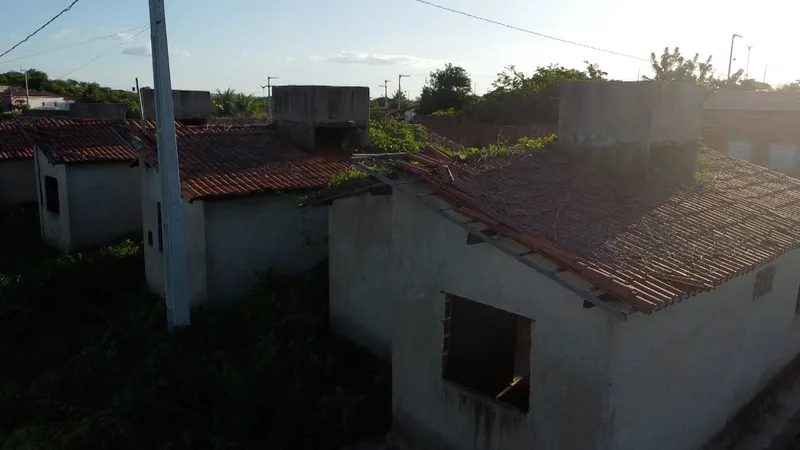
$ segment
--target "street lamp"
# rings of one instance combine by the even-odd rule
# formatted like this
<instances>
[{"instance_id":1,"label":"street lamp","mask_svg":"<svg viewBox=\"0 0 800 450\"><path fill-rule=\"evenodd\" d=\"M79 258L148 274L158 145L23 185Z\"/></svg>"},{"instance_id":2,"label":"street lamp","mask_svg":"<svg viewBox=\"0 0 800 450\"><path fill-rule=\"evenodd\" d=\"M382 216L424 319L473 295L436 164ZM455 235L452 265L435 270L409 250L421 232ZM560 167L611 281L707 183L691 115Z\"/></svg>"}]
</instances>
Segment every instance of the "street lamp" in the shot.
<instances>
[{"instance_id":1,"label":"street lamp","mask_svg":"<svg viewBox=\"0 0 800 450\"><path fill-rule=\"evenodd\" d=\"M749 79L749 72L750 56L751 50L754 45L753 43L753 45L749 45L747 46L748 50L747 60L745 74L745 79Z\"/></svg>"},{"instance_id":2,"label":"street lamp","mask_svg":"<svg viewBox=\"0 0 800 450\"><path fill-rule=\"evenodd\" d=\"M398 77L398 110L401 109L401 98L402 94L401 85L401 79L404 77L410 77L410 75L402 74L401 73Z\"/></svg>"},{"instance_id":3,"label":"street lamp","mask_svg":"<svg viewBox=\"0 0 800 450\"><path fill-rule=\"evenodd\" d=\"M736 34L735 33L732 35L731 44L729 58L729 63L728 68L727 77L726 81L729 81L731 72L732 62L733 58L732 57L734 45L735 38L740 37L738 38L742 38L742 35Z\"/></svg>"}]
</instances>

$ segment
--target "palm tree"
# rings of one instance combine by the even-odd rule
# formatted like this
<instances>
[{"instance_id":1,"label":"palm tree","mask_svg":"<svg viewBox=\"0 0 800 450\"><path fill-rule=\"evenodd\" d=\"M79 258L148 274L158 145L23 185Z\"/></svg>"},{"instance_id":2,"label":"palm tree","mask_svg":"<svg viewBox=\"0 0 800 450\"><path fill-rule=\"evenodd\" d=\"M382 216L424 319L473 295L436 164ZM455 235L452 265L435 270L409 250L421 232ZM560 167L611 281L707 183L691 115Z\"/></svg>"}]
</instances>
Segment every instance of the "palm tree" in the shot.
<instances>
[{"instance_id":1,"label":"palm tree","mask_svg":"<svg viewBox=\"0 0 800 450\"><path fill-rule=\"evenodd\" d=\"M214 108L214 114L218 116L233 116L235 111L236 91L229 87L224 91L216 90L216 97L213 101L212 104Z\"/></svg>"},{"instance_id":2,"label":"palm tree","mask_svg":"<svg viewBox=\"0 0 800 450\"><path fill-rule=\"evenodd\" d=\"M234 108L235 114L240 116L249 117L257 115L260 111L260 107L253 96L240 93L235 97Z\"/></svg>"}]
</instances>

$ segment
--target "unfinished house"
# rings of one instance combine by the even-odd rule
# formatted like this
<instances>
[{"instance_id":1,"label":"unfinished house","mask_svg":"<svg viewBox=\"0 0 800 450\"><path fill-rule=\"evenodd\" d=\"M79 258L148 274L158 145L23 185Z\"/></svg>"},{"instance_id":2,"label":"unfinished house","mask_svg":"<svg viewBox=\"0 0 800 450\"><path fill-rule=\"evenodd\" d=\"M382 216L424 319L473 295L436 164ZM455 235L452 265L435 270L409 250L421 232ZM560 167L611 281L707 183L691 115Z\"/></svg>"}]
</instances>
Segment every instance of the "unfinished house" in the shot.
<instances>
[{"instance_id":1,"label":"unfinished house","mask_svg":"<svg viewBox=\"0 0 800 450\"><path fill-rule=\"evenodd\" d=\"M327 208L308 208L299 206L301 196L327 185L333 176L351 168L348 156L340 152L305 151L278 135L273 127L254 126L194 127L177 126L177 139L188 253L190 300L192 306L225 304L245 294L260 274L270 271L280 274L305 273L327 257ZM155 292L165 295L162 222L162 190L154 136L149 132L145 138L136 137L140 155L142 198L142 216L147 285ZM141 128L132 131L132 136L141 136Z\"/></svg>"},{"instance_id":2,"label":"unfinished house","mask_svg":"<svg viewBox=\"0 0 800 450\"><path fill-rule=\"evenodd\" d=\"M702 93L694 86L661 83L581 82L563 85L560 97L559 148L543 149L528 154L460 159L429 153L375 157L362 167L393 190L389 197L364 193L334 201L331 210L331 251L355 255L373 253L374 265L350 265L346 288L354 301L338 312L365 331L360 337L391 343L394 437L417 449L547 449L664 450L701 448L800 351L800 238L800 181L699 145Z\"/></svg>"},{"instance_id":3,"label":"unfinished house","mask_svg":"<svg viewBox=\"0 0 800 450\"><path fill-rule=\"evenodd\" d=\"M116 238L141 229L140 190L140 180L136 173L130 170L130 164L138 156L117 131L119 124L113 121L101 120L78 120L42 119L31 122L26 131L35 143L34 161L36 185L42 236L48 244L64 251L105 244Z\"/></svg>"},{"instance_id":4,"label":"unfinished house","mask_svg":"<svg viewBox=\"0 0 800 450\"><path fill-rule=\"evenodd\" d=\"M705 143L710 147L741 159L796 177L800 175L800 158L798 158L798 147L800 143L800 93L794 92L738 91L726 90L716 94L704 103L704 116L703 135Z\"/></svg>"},{"instance_id":5,"label":"unfinished house","mask_svg":"<svg viewBox=\"0 0 800 450\"><path fill-rule=\"evenodd\" d=\"M370 113L369 102L369 87L337 86L277 86L273 88L272 107L272 117L276 127L284 135L289 137L302 148L309 150L320 148L343 148L356 147L367 143Z\"/></svg>"},{"instance_id":6,"label":"unfinished house","mask_svg":"<svg viewBox=\"0 0 800 450\"><path fill-rule=\"evenodd\" d=\"M24 131L22 126L14 121L0 122L0 209L12 207L25 203L32 203L36 201L36 178L34 174L33 151L34 144Z\"/></svg>"}]
</instances>

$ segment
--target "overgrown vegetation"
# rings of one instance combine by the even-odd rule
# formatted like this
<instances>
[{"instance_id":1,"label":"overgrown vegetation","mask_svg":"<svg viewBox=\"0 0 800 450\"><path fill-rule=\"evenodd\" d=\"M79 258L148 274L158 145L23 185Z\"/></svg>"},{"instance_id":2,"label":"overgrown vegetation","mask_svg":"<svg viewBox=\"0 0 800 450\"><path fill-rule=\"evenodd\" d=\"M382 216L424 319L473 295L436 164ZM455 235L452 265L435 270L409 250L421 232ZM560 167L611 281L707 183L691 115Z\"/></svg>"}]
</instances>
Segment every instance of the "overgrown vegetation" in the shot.
<instances>
[{"instance_id":1,"label":"overgrown vegetation","mask_svg":"<svg viewBox=\"0 0 800 450\"><path fill-rule=\"evenodd\" d=\"M369 177L369 175L362 171L354 167L346 172L340 173L333 176L329 182L327 188L334 188L350 182L364 179Z\"/></svg>"},{"instance_id":2,"label":"overgrown vegetation","mask_svg":"<svg viewBox=\"0 0 800 450\"><path fill-rule=\"evenodd\" d=\"M416 125L384 115L370 121L369 136L370 146L374 149L381 152L415 152L421 150L421 143L418 138L422 126Z\"/></svg>"},{"instance_id":3,"label":"overgrown vegetation","mask_svg":"<svg viewBox=\"0 0 800 450\"><path fill-rule=\"evenodd\" d=\"M258 285L243 305L225 310L195 311L192 326L168 334L162 302L143 291L143 265L141 244L130 240L85 253L56 257L41 249L37 241L38 227L34 209L0 216L3 251L0 263L0 352L3 356L3 369L0 373L0 444L1 449L160 449L335 448L356 435L383 427L390 417L386 373L364 364L365 358L331 338L327 327L325 270L310 276L287 279L268 278Z\"/></svg>"},{"instance_id":4,"label":"overgrown vegetation","mask_svg":"<svg viewBox=\"0 0 800 450\"><path fill-rule=\"evenodd\" d=\"M265 117L269 115L269 108L267 99L263 98L256 98L252 95L238 93L230 87L223 91L218 89L213 96L212 104L214 115L220 117Z\"/></svg>"},{"instance_id":5,"label":"overgrown vegetation","mask_svg":"<svg viewBox=\"0 0 800 450\"><path fill-rule=\"evenodd\" d=\"M533 138L523 137L519 139L517 143L511 144L492 144L487 147L477 148L467 148L462 152L457 152L457 154L464 156L484 155L493 156L504 154L514 154L528 152L541 149L556 141L556 135L551 135L541 138ZM454 153L445 149L445 153Z\"/></svg>"}]
</instances>

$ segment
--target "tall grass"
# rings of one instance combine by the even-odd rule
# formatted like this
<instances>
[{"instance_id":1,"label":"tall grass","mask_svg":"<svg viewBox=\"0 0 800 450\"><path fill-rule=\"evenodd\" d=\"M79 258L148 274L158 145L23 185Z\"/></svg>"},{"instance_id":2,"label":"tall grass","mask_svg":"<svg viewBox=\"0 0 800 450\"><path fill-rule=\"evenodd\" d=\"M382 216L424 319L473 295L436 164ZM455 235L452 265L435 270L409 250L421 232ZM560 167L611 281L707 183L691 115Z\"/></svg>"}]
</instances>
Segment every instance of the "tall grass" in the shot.
<instances>
[{"instance_id":1,"label":"tall grass","mask_svg":"<svg viewBox=\"0 0 800 450\"><path fill-rule=\"evenodd\" d=\"M168 334L162 301L143 291L143 262L140 244L129 240L88 252L62 257L32 250L41 247L23 214L13 213L0 218L0 244L15 251L5 252L0 269L0 355L3 359L0 383L0 449L250 449L337 448L343 442L385 427L390 417L387 372L331 337L326 323L327 282L324 269L307 276L287 279L265 278L241 305L223 310L193 312L193 326Z\"/></svg>"}]
</instances>

